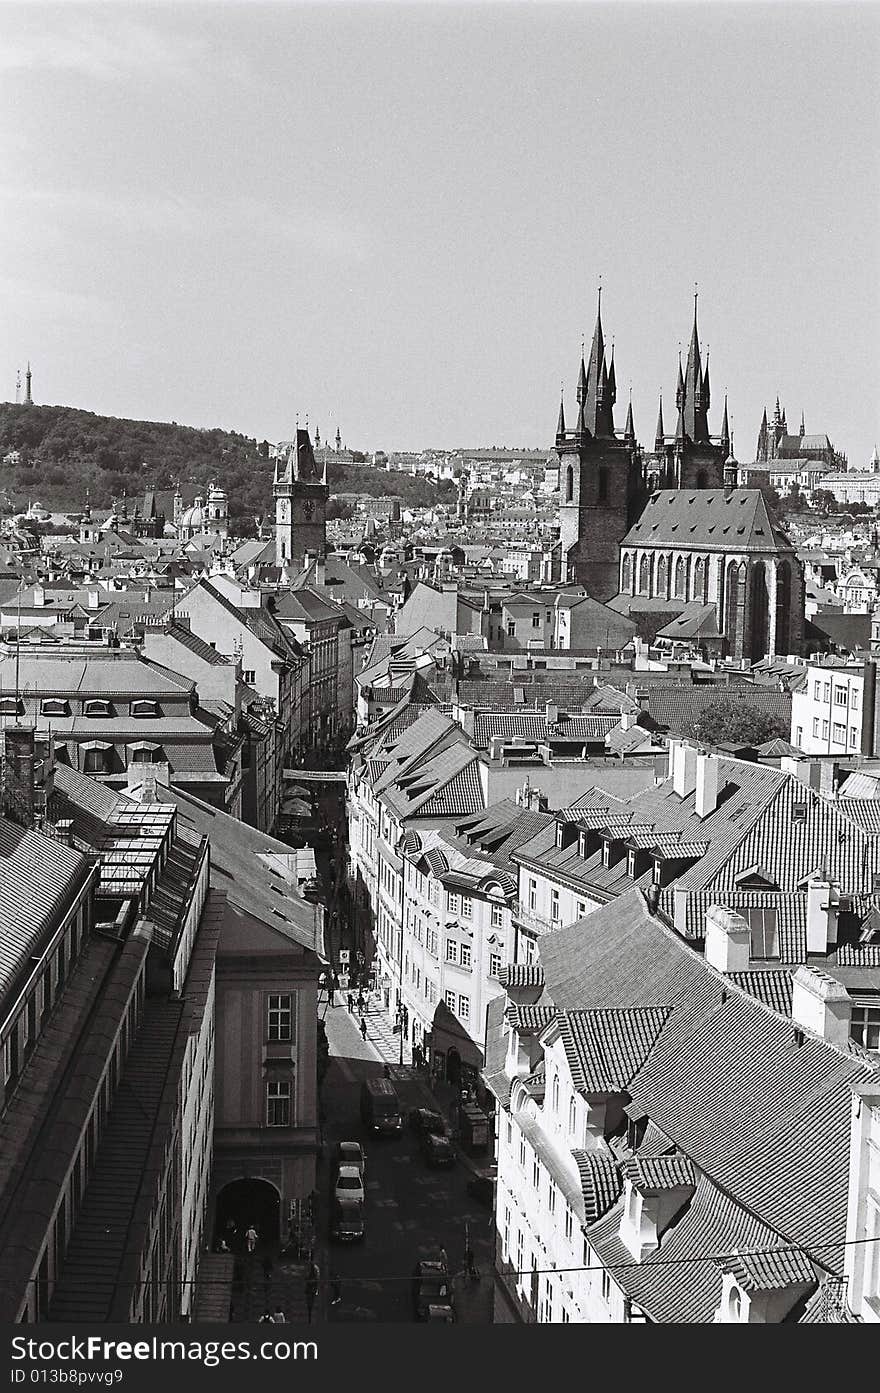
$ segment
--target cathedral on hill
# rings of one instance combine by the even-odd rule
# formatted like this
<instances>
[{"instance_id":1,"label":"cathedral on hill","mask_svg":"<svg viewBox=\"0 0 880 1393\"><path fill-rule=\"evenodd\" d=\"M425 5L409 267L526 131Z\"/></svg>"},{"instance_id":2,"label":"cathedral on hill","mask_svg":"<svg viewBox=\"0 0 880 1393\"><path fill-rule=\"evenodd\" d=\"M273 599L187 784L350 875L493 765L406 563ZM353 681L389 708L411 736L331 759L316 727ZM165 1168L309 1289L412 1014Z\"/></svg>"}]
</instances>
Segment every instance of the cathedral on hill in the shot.
<instances>
[{"instance_id":1,"label":"cathedral on hill","mask_svg":"<svg viewBox=\"0 0 880 1393\"><path fill-rule=\"evenodd\" d=\"M623 432L614 427L616 384L614 362L606 359L600 304L588 362L579 366L576 425L569 430L561 402L555 444L560 470L560 534L557 573L560 579L581 584L592 597L637 621L643 637L692 646L707 655L756 661L765 656L800 652L803 641L804 593L802 569L788 537L768 509L759 490L737 490L726 399L720 435L709 433L711 395L708 360L702 358L694 299L694 321L685 369L679 360L675 434L666 434L661 400L653 451L643 451L636 438L630 402Z\"/></svg>"}]
</instances>

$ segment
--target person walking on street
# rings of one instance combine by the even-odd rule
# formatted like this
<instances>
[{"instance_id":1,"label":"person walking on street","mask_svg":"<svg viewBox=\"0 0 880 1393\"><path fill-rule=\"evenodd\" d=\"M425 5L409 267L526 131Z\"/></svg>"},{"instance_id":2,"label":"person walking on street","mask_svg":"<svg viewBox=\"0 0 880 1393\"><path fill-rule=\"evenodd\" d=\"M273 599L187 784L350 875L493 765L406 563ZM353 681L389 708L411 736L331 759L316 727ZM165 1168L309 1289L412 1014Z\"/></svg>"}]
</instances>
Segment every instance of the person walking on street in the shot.
<instances>
[{"instance_id":1,"label":"person walking on street","mask_svg":"<svg viewBox=\"0 0 880 1393\"><path fill-rule=\"evenodd\" d=\"M363 1039L366 1041L368 1037L366 1019L361 1015L360 1024L360 1028Z\"/></svg>"},{"instance_id":2,"label":"person walking on street","mask_svg":"<svg viewBox=\"0 0 880 1393\"><path fill-rule=\"evenodd\" d=\"M357 1001L358 1008L360 1013L363 1014L365 1007L365 1001L362 990L359 990Z\"/></svg>"},{"instance_id":3,"label":"person walking on street","mask_svg":"<svg viewBox=\"0 0 880 1393\"><path fill-rule=\"evenodd\" d=\"M473 1280L479 1280L479 1272L476 1267L474 1255L472 1248L468 1243L465 1253L465 1266L468 1277Z\"/></svg>"},{"instance_id":4,"label":"person walking on street","mask_svg":"<svg viewBox=\"0 0 880 1393\"><path fill-rule=\"evenodd\" d=\"M448 1256L445 1247L441 1245L439 1251L439 1260L445 1270L448 1272Z\"/></svg>"},{"instance_id":5,"label":"person walking on street","mask_svg":"<svg viewBox=\"0 0 880 1393\"><path fill-rule=\"evenodd\" d=\"M308 1323L311 1323L312 1315L315 1299L317 1294L320 1277L320 1270L318 1264L313 1260L309 1264L308 1275L305 1284L305 1290L308 1318Z\"/></svg>"},{"instance_id":6,"label":"person walking on street","mask_svg":"<svg viewBox=\"0 0 880 1393\"><path fill-rule=\"evenodd\" d=\"M248 1253L253 1254L256 1248L258 1237L258 1233L252 1223L246 1232L246 1244Z\"/></svg>"},{"instance_id":7,"label":"person walking on street","mask_svg":"<svg viewBox=\"0 0 880 1393\"><path fill-rule=\"evenodd\" d=\"M272 1315L272 1319L274 1323L286 1323L286 1318L282 1308L280 1305L276 1305L275 1309Z\"/></svg>"},{"instance_id":8,"label":"person walking on street","mask_svg":"<svg viewBox=\"0 0 880 1393\"><path fill-rule=\"evenodd\" d=\"M349 1013L354 1014L354 996L350 991L348 994L347 1001L348 1009Z\"/></svg>"}]
</instances>

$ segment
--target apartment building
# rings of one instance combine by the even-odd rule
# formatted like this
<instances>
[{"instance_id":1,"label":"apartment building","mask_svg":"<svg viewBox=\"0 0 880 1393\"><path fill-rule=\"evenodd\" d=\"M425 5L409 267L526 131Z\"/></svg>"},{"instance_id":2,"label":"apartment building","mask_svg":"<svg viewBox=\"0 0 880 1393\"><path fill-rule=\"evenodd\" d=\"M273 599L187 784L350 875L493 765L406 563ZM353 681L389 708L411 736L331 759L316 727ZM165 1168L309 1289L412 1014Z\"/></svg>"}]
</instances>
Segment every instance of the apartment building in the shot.
<instances>
[{"instance_id":1,"label":"apartment building","mask_svg":"<svg viewBox=\"0 0 880 1393\"><path fill-rule=\"evenodd\" d=\"M807 664L803 687L792 694L791 743L807 755L870 756L878 751L877 677L876 662L872 660L849 663L830 658Z\"/></svg>"}]
</instances>

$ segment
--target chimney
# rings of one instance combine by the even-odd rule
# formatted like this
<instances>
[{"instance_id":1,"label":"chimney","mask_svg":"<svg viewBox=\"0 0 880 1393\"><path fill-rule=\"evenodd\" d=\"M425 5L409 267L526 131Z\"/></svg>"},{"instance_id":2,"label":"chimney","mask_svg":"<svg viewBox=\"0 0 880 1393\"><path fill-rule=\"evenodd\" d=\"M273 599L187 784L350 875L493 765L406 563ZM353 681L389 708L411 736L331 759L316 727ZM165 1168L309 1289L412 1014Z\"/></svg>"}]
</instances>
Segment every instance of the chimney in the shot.
<instances>
[{"instance_id":1,"label":"chimney","mask_svg":"<svg viewBox=\"0 0 880 1393\"><path fill-rule=\"evenodd\" d=\"M822 878L814 878L809 881L807 891L807 954L824 955L837 944L837 923L839 904L839 893L836 885Z\"/></svg>"},{"instance_id":2,"label":"chimney","mask_svg":"<svg viewBox=\"0 0 880 1393\"><path fill-rule=\"evenodd\" d=\"M818 1035L839 1048L846 1048L850 1038L852 1000L842 984L827 974L814 968L803 965L798 968L793 980L792 1019L794 1024Z\"/></svg>"},{"instance_id":3,"label":"chimney","mask_svg":"<svg viewBox=\"0 0 880 1393\"><path fill-rule=\"evenodd\" d=\"M632 713L627 711L621 712L621 729L624 731L629 731L636 722Z\"/></svg>"},{"instance_id":4,"label":"chimney","mask_svg":"<svg viewBox=\"0 0 880 1393\"><path fill-rule=\"evenodd\" d=\"M713 812L717 808L720 782L720 768L718 755L699 753L696 760L695 813L702 818Z\"/></svg>"},{"instance_id":5,"label":"chimney","mask_svg":"<svg viewBox=\"0 0 880 1393\"><path fill-rule=\"evenodd\" d=\"M45 590L41 583L37 582L34 586L33 593L33 605L36 607L41 607L45 605Z\"/></svg>"},{"instance_id":6,"label":"chimney","mask_svg":"<svg viewBox=\"0 0 880 1393\"><path fill-rule=\"evenodd\" d=\"M326 583L326 564L323 554L319 554L316 560L315 569L315 584L323 588Z\"/></svg>"},{"instance_id":7,"label":"chimney","mask_svg":"<svg viewBox=\"0 0 880 1393\"><path fill-rule=\"evenodd\" d=\"M559 709L557 704L549 702L545 703L545 719L548 726L554 725L558 722Z\"/></svg>"},{"instance_id":8,"label":"chimney","mask_svg":"<svg viewBox=\"0 0 880 1393\"><path fill-rule=\"evenodd\" d=\"M90 610L97 610L100 605L100 600L99 591L96 589L89 589L87 593L87 608Z\"/></svg>"},{"instance_id":9,"label":"chimney","mask_svg":"<svg viewBox=\"0 0 880 1393\"><path fill-rule=\"evenodd\" d=\"M749 925L741 915L720 905L711 905L706 914L704 955L708 964L724 974L748 970L750 958L751 934Z\"/></svg>"},{"instance_id":10,"label":"chimney","mask_svg":"<svg viewBox=\"0 0 880 1393\"><path fill-rule=\"evenodd\" d=\"M675 752L673 770L673 789L682 799L695 791L697 767L697 751L693 746L686 744L678 744Z\"/></svg>"},{"instance_id":11,"label":"chimney","mask_svg":"<svg viewBox=\"0 0 880 1393\"><path fill-rule=\"evenodd\" d=\"M675 750L682 742L677 739L670 739L667 746L667 753L668 757L667 766L667 777L672 779L675 765Z\"/></svg>"},{"instance_id":12,"label":"chimney","mask_svg":"<svg viewBox=\"0 0 880 1393\"><path fill-rule=\"evenodd\" d=\"M819 772L819 793L828 798L836 798L838 765L835 761L822 761Z\"/></svg>"}]
</instances>

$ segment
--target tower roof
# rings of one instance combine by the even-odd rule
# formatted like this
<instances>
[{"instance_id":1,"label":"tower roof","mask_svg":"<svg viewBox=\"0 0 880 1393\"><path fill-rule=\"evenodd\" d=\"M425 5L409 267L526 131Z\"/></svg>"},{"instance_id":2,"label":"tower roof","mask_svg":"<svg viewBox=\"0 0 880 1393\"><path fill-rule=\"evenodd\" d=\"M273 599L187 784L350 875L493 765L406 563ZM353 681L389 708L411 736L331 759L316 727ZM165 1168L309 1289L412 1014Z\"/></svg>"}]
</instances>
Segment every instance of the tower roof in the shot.
<instances>
[{"instance_id":1,"label":"tower roof","mask_svg":"<svg viewBox=\"0 0 880 1393\"><path fill-rule=\"evenodd\" d=\"M704 387L697 322L697 294L694 298L694 319L684 379L684 395L683 408L685 433L693 442L708 442L709 437L704 396Z\"/></svg>"},{"instance_id":2,"label":"tower roof","mask_svg":"<svg viewBox=\"0 0 880 1393\"><path fill-rule=\"evenodd\" d=\"M662 449L664 443L665 435L662 406L662 393L660 393L657 422L655 434L655 450L658 451Z\"/></svg>"},{"instance_id":3,"label":"tower roof","mask_svg":"<svg viewBox=\"0 0 880 1393\"><path fill-rule=\"evenodd\" d=\"M295 441L288 444L284 453L276 463L275 483L285 483L321 484L324 480L324 475L315 458L308 430L297 428Z\"/></svg>"},{"instance_id":4,"label":"tower roof","mask_svg":"<svg viewBox=\"0 0 880 1393\"><path fill-rule=\"evenodd\" d=\"M605 357L604 342L601 319L601 292L600 288L596 323L587 367L583 413L585 425L592 435L599 437L613 436L612 397Z\"/></svg>"},{"instance_id":5,"label":"tower roof","mask_svg":"<svg viewBox=\"0 0 880 1393\"><path fill-rule=\"evenodd\" d=\"M564 401L561 395L560 402L557 426L557 436L561 436L564 435L565 429L564 406Z\"/></svg>"},{"instance_id":6,"label":"tower roof","mask_svg":"<svg viewBox=\"0 0 880 1393\"><path fill-rule=\"evenodd\" d=\"M632 408L632 403L630 398L628 406L624 434L624 440L630 444L635 444L635 437Z\"/></svg>"}]
</instances>

